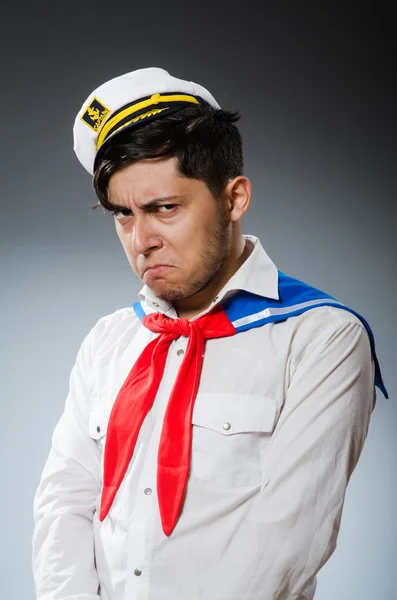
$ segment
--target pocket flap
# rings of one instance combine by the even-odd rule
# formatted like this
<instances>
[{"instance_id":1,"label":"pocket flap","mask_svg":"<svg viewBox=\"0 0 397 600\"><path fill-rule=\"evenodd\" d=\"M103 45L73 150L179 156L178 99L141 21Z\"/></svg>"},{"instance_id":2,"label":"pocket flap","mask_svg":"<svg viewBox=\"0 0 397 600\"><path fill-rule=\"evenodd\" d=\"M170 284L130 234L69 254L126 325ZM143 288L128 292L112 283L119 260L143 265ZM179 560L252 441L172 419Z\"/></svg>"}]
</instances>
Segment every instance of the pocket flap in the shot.
<instances>
[{"instance_id":1,"label":"pocket flap","mask_svg":"<svg viewBox=\"0 0 397 600\"><path fill-rule=\"evenodd\" d=\"M261 432L272 433L276 421L277 407L275 400L264 396L240 394L216 393L198 393L195 403L192 421L194 425L211 429L225 435L247 432Z\"/></svg>"}]
</instances>

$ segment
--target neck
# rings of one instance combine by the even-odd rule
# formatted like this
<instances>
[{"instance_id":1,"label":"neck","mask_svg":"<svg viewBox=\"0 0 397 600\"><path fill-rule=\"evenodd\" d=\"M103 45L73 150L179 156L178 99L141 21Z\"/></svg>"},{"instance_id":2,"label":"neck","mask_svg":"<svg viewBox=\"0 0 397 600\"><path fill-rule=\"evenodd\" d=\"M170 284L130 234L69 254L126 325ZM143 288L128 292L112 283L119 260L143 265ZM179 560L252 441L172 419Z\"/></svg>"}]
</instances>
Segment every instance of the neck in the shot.
<instances>
[{"instance_id":1,"label":"neck","mask_svg":"<svg viewBox=\"0 0 397 600\"><path fill-rule=\"evenodd\" d=\"M215 278L210 281L202 290L190 297L179 300L174 302L174 306L179 318L191 319L202 312L209 308L218 294L230 279L237 271L245 261L251 253L253 249L252 243L240 236L236 243L232 246L229 255L228 260L224 267Z\"/></svg>"}]
</instances>

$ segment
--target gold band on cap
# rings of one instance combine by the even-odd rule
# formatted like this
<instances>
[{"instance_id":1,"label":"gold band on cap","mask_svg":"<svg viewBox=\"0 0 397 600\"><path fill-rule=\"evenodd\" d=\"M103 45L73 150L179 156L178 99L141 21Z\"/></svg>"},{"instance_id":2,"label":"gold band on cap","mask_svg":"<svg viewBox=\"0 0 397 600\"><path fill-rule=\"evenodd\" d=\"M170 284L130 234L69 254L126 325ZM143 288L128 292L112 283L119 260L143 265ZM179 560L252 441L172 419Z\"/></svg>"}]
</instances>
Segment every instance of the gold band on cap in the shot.
<instances>
[{"instance_id":1,"label":"gold band on cap","mask_svg":"<svg viewBox=\"0 0 397 600\"><path fill-rule=\"evenodd\" d=\"M194 96L182 94L166 95L154 94L149 99L139 102L128 107L105 122L99 133L97 141L97 151L106 140L108 133L122 120L138 111L151 106L155 106L160 102L164 103L173 102L188 102L196 104L200 103ZM133 118L127 123L120 127L120 129L133 121Z\"/></svg>"}]
</instances>

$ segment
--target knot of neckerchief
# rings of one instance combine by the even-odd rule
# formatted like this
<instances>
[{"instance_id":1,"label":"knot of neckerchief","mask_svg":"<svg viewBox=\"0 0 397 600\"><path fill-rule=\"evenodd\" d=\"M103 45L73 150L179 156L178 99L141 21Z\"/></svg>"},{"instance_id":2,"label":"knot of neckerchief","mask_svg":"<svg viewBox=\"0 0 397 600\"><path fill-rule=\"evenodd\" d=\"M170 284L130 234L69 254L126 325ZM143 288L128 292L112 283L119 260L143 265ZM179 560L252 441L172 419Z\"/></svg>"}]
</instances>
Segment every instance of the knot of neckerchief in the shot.
<instances>
[{"instance_id":1,"label":"knot of neckerchief","mask_svg":"<svg viewBox=\"0 0 397 600\"><path fill-rule=\"evenodd\" d=\"M188 337L187 348L170 395L164 418L158 452L157 489L159 507L163 530L167 536L171 534L177 522L183 503L190 466L192 435L192 415L199 384L206 340L234 335L237 332L220 305L210 312L194 321L183 319L172 319L159 313L150 314L144 317L142 323L146 328L159 335L147 345L135 363L116 397L109 419L104 459L104 480L101 500L100 517L101 522L108 513L131 460L142 423L153 404L163 375L170 344L181 336Z\"/></svg>"}]
</instances>

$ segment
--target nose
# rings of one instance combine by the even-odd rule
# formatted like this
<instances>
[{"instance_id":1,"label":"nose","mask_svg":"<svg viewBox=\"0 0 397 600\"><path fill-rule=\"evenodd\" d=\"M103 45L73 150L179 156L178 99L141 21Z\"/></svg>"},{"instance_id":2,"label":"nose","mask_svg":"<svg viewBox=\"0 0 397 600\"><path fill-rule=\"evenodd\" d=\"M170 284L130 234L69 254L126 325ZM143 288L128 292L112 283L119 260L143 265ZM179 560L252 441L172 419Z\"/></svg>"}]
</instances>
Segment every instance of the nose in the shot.
<instances>
[{"instance_id":1,"label":"nose","mask_svg":"<svg viewBox=\"0 0 397 600\"><path fill-rule=\"evenodd\" d=\"M138 254L145 255L151 250L161 247L161 241L155 230L153 222L151 222L150 215L142 214L144 215L136 215L131 238L131 247L134 252Z\"/></svg>"}]
</instances>

